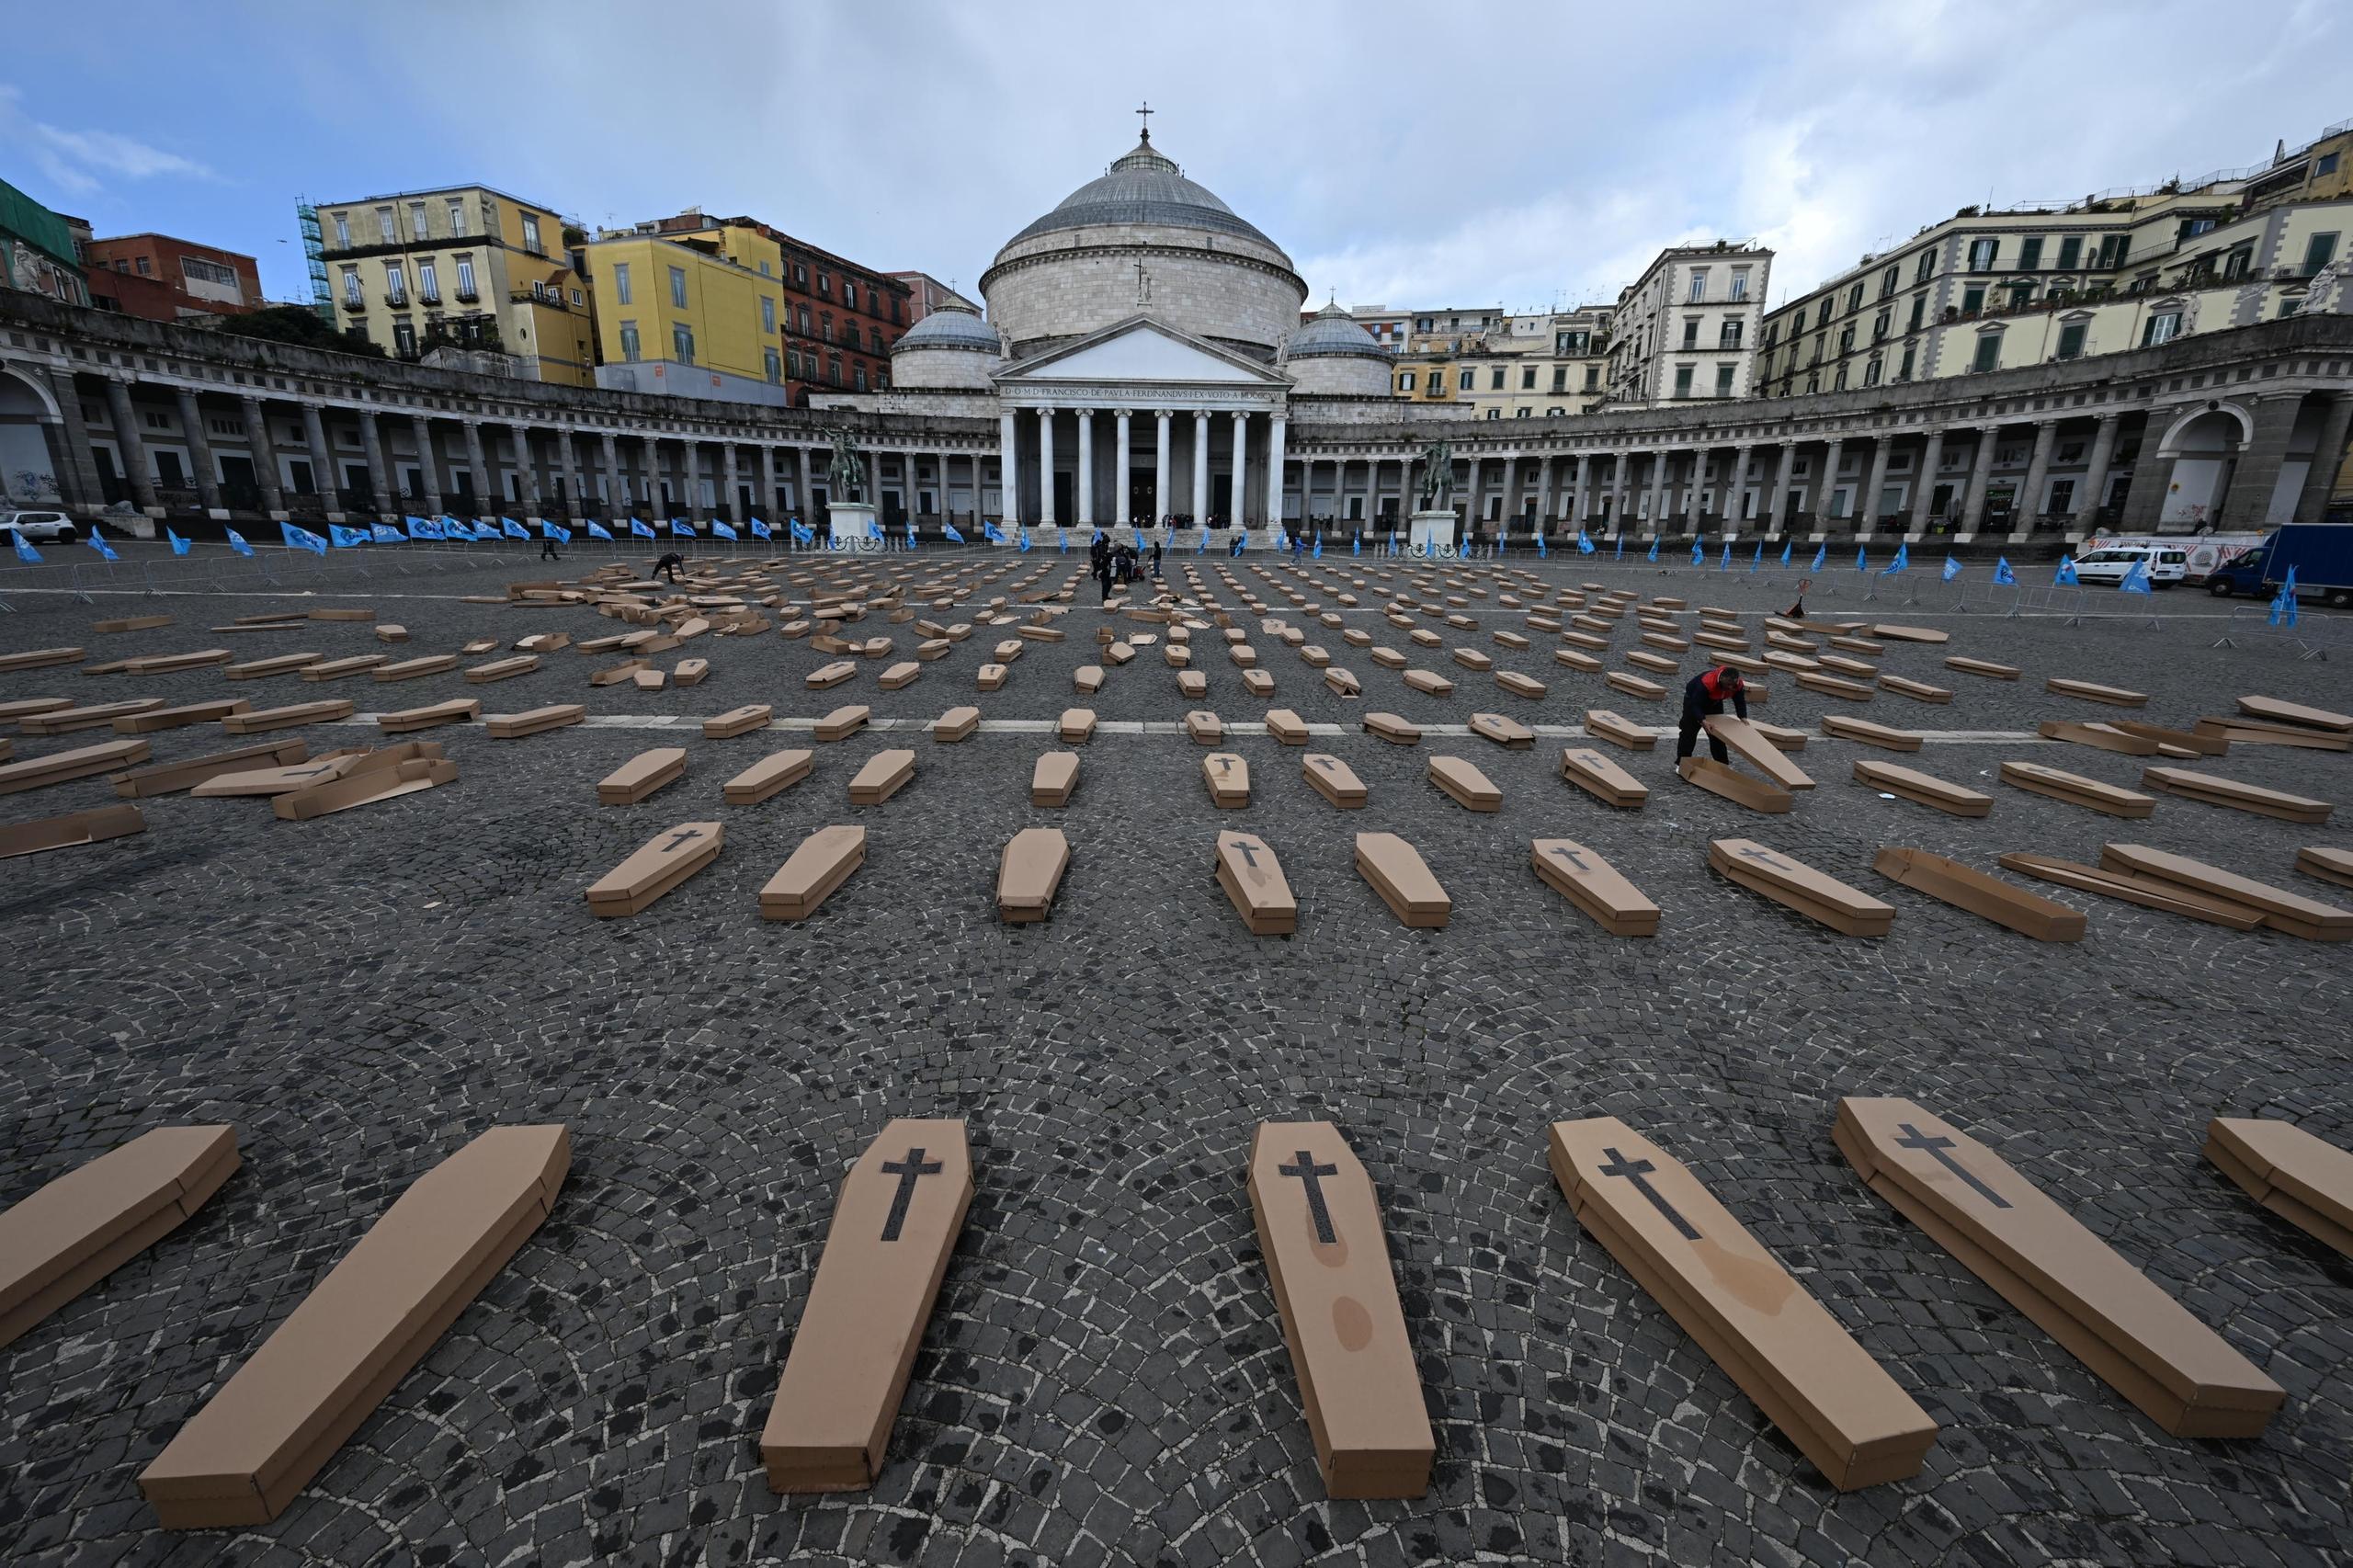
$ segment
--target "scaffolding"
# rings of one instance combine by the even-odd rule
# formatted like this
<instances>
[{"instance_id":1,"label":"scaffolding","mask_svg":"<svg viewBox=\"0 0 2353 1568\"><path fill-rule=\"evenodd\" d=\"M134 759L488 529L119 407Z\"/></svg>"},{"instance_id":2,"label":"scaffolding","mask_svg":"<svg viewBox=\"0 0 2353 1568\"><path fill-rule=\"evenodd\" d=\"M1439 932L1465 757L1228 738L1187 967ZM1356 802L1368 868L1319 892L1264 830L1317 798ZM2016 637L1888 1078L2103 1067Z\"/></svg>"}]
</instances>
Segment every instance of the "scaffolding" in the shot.
<instances>
[{"instance_id":1,"label":"scaffolding","mask_svg":"<svg viewBox=\"0 0 2353 1568\"><path fill-rule=\"evenodd\" d=\"M305 200L297 203L297 217L312 286L313 310L331 326L335 324L334 301L324 257L323 236L315 207Z\"/></svg>"}]
</instances>

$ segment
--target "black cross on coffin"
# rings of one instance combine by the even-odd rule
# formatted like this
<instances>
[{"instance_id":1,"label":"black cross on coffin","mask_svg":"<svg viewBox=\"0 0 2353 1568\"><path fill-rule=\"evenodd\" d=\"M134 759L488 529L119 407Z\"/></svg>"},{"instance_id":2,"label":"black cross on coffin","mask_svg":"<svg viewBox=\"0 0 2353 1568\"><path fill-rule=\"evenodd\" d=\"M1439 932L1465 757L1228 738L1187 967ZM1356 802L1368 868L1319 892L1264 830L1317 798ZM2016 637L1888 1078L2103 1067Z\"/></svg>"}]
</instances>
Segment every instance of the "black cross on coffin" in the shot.
<instances>
[{"instance_id":1,"label":"black cross on coffin","mask_svg":"<svg viewBox=\"0 0 2353 1568\"><path fill-rule=\"evenodd\" d=\"M1296 1153L1296 1163L1279 1166L1279 1175L1302 1178L1316 1240L1322 1244L1335 1244L1337 1239L1320 1182L1321 1177L1338 1174L1336 1165L1317 1165L1310 1151L1301 1150Z\"/></svg>"},{"instance_id":2,"label":"black cross on coffin","mask_svg":"<svg viewBox=\"0 0 2353 1568\"><path fill-rule=\"evenodd\" d=\"M1246 840L1237 839L1229 841L1229 846L1242 855L1250 869L1256 869L1255 846Z\"/></svg>"},{"instance_id":3,"label":"black cross on coffin","mask_svg":"<svg viewBox=\"0 0 2353 1568\"><path fill-rule=\"evenodd\" d=\"M1657 1169L1654 1163L1645 1160L1628 1161L1614 1146L1604 1150L1610 1163L1599 1167L1598 1174L1604 1176L1626 1178L1662 1214L1673 1224L1678 1233L1688 1241L1700 1240L1700 1234L1646 1178Z\"/></svg>"},{"instance_id":4,"label":"black cross on coffin","mask_svg":"<svg viewBox=\"0 0 2353 1568\"><path fill-rule=\"evenodd\" d=\"M663 853L672 852L687 842L703 836L697 829L683 829L674 833L669 841L663 847Z\"/></svg>"},{"instance_id":5,"label":"black cross on coffin","mask_svg":"<svg viewBox=\"0 0 2353 1568\"><path fill-rule=\"evenodd\" d=\"M881 1168L883 1173L899 1178L881 1238L885 1243L900 1239L916 1184L922 1176L940 1173L944 1167L939 1161L925 1161L925 1148L912 1146L904 1161L885 1162Z\"/></svg>"},{"instance_id":6,"label":"black cross on coffin","mask_svg":"<svg viewBox=\"0 0 2353 1568\"><path fill-rule=\"evenodd\" d=\"M1925 1151L1995 1208L2006 1209L2012 1206L1976 1176L1963 1166L1948 1152L1956 1146L1952 1138L1924 1135L1910 1123L1900 1124L1900 1130L1905 1136L1896 1141L1896 1147Z\"/></svg>"}]
</instances>

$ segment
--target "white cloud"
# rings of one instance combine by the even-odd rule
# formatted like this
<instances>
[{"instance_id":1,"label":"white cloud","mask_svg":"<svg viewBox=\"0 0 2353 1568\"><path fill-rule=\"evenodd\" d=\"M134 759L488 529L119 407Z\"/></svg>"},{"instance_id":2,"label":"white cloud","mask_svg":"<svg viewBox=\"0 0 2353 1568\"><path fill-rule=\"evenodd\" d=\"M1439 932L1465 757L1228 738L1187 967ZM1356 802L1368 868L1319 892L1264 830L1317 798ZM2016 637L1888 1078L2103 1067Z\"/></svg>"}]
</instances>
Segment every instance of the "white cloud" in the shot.
<instances>
[{"instance_id":1,"label":"white cloud","mask_svg":"<svg viewBox=\"0 0 2353 1568\"><path fill-rule=\"evenodd\" d=\"M33 118L22 108L22 91L10 84L0 84L0 141L12 141L28 150L35 165L60 190L76 197L98 194L106 189L108 175L138 180L164 177L210 180L218 177L205 165L109 131L69 131Z\"/></svg>"}]
</instances>

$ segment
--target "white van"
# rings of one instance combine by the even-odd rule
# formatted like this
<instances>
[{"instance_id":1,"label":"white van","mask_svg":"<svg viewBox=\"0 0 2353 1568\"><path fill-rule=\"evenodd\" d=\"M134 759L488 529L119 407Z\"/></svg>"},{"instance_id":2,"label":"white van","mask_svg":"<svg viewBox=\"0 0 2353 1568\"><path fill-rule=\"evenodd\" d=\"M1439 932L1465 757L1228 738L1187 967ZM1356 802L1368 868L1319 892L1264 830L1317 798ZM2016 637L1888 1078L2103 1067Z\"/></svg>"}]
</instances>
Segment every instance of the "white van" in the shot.
<instances>
[{"instance_id":1,"label":"white van","mask_svg":"<svg viewBox=\"0 0 2353 1568\"><path fill-rule=\"evenodd\" d=\"M2185 549L2168 546L2115 546L2097 550L2075 560L2075 565L2080 583L2113 585L2120 583L2136 562L2146 565L2146 577L2152 587L2172 586L2186 581L2188 557Z\"/></svg>"}]
</instances>

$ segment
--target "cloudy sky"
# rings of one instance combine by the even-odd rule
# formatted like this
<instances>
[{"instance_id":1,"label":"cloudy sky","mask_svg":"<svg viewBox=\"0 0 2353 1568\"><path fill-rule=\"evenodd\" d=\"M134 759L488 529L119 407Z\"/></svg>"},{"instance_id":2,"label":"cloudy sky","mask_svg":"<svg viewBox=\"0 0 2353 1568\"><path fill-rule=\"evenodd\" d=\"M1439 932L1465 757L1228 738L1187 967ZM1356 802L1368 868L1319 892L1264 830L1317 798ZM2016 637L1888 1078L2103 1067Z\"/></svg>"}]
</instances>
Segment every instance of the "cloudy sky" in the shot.
<instances>
[{"instance_id":1,"label":"cloudy sky","mask_svg":"<svg viewBox=\"0 0 2353 1568\"><path fill-rule=\"evenodd\" d=\"M110 233L155 229L257 254L272 297L307 298L293 204L479 180L597 224L623 224L690 207L750 214L871 267L924 269L971 290L998 244L1134 143L1137 104L1149 99L1156 144L1288 250L1318 301L1535 309L1610 299L1661 244L1732 235L1774 245L1777 300L1970 203L2053 200L2257 163L2353 115L2353 6L2341 0L2151 0L1998 8L1922 0L1881 4L1397 5L1380 0L1195 0L1187 6L890 0L886 5L493 0L169 6L130 0L97 15L67 6L12 6L0 61L0 177Z\"/></svg>"}]
</instances>

